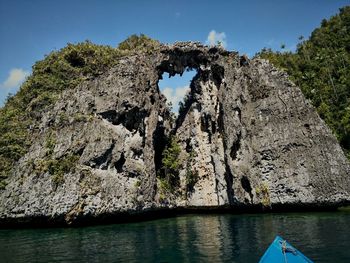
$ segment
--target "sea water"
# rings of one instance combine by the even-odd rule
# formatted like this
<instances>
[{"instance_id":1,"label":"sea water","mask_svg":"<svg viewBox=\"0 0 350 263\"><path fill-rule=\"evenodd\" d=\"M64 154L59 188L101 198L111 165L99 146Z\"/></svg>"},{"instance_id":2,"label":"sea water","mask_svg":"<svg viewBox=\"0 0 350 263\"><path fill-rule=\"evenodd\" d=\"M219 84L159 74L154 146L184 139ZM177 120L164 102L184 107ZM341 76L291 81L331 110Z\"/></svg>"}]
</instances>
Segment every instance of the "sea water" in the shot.
<instances>
[{"instance_id":1,"label":"sea water","mask_svg":"<svg viewBox=\"0 0 350 263\"><path fill-rule=\"evenodd\" d=\"M188 215L136 223L95 226L91 227L71 228L14 229L0 230L0 262L257 262L276 235L280 235L307 256L316 262L350 262L350 212L319 212L314 213L256 214L230 215L232 214Z\"/></svg>"}]
</instances>

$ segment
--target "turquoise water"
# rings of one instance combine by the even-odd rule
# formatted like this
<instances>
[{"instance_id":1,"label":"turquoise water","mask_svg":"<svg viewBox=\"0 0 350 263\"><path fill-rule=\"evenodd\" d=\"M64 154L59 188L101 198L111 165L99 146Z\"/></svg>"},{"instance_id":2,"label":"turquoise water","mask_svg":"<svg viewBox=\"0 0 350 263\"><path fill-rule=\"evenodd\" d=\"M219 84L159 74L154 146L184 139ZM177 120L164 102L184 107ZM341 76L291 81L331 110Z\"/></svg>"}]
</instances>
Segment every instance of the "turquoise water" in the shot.
<instances>
[{"instance_id":1,"label":"turquoise water","mask_svg":"<svg viewBox=\"0 0 350 263\"><path fill-rule=\"evenodd\" d=\"M350 212L336 212L331 213L266 214L262 215L189 215L172 218L136 223L74 228L29 229L19 230L0 230L0 262L257 262L269 244L278 233L315 262L350 262Z\"/></svg>"}]
</instances>

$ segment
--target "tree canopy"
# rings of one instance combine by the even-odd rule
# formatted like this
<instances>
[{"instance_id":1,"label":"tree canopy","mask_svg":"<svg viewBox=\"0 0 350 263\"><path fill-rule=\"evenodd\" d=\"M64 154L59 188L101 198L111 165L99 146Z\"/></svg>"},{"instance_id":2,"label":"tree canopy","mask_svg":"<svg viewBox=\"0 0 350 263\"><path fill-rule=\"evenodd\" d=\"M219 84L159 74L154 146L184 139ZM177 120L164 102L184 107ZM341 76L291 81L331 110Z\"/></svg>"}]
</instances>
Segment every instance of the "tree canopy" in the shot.
<instances>
[{"instance_id":1,"label":"tree canopy","mask_svg":"<svg viewBox=\"0 0 350 263\"><path fill-rule=\"evenodd\" d=\"M308 40L304 40L303 36L299 36L299 42L296 52L273 51L266 48L262 49L256 56L267 59L277 67L287 72L292 80L299 86L306 97L316 108L320 116L333 131L350 160L350 6L347 7L341 8L339 13L328 20L323 20L320 27L314 30Z\"/></svg>"}]
</instances>

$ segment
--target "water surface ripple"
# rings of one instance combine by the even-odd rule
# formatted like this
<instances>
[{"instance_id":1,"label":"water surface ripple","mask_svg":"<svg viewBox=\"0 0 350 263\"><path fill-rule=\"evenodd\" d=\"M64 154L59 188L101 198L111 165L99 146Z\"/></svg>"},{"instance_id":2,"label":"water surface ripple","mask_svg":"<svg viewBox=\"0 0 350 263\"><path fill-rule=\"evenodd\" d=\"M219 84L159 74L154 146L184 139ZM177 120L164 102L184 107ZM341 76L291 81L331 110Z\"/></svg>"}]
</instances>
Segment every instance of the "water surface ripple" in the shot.
<instances>
[{"instance_id":1,"label":"water surface ripple","mask_svg":"<svg viewBox=\"0 0 350 263\"><path fill-rule=\"evenodd\" d=\"M269 244L277 234L281 235L306 255L316 262L350 262L350 213L345 212L303 213L279 214L247 215L189 215L138 223L122 224L76 228L26 229L12 230L0 230L0 262L257 262Z\"/></svg>"}]
</instances>

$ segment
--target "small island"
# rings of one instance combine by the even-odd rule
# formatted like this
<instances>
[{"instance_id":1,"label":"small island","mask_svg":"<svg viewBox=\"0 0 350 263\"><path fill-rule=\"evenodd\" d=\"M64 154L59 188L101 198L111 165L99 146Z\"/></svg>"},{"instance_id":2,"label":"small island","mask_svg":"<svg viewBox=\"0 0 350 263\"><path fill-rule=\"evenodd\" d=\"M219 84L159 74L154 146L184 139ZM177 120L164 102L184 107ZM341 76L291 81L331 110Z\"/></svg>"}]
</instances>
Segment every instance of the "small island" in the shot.
<instances>
[{"instance_id":1,"label":"small island","mask_svg":"<svg viewBox=\"0 0 350 263\"><path fill-rule=\"evenodd\" d=\"M296 52L275 52L265 48L253 58L227 50L219 43L212 47L196 42L177 42L173 44L163 44L144 35L133 35L115 48L94 44L88 41L76 44L69 44L61 50L54 51L33 66L33 71L16 95L10 96L1 111L0 158L0 226L53 225L79 225L100 222L114 222L194 211L258 212L333 209L350 203L350 165L347 156L349 148L348 87L327 92L321 89L318 80L327 81L331 87L344 80L349 61L348 44L336 28L349 20L350 8L346 7L328 21L323 21L321 27L315 30L309 40L301 39ZM160 92L158 82L166 72L170 77L183 74L186 70L195 70L196 74L190 85L190 90L180 107L178 115L173 114L164 95ZM320 48L327 41L338 41L334 46L342 52L332 58L331 51ZM323 70L325 64L334 66L323 75L315 75L315 71ZM324 34L330 30L333 38L323 38ZM331 104L329 97L342 103Z\"/></svg>"}]
</instances>

